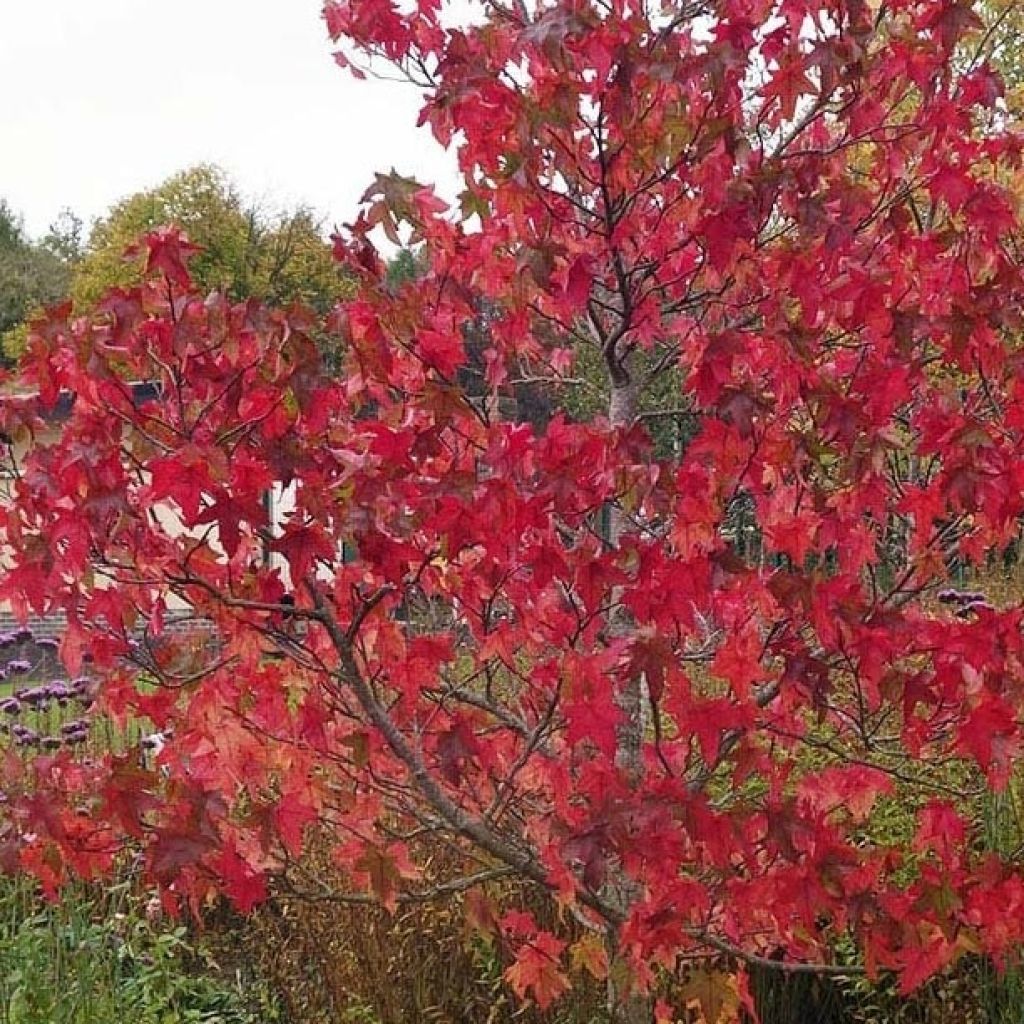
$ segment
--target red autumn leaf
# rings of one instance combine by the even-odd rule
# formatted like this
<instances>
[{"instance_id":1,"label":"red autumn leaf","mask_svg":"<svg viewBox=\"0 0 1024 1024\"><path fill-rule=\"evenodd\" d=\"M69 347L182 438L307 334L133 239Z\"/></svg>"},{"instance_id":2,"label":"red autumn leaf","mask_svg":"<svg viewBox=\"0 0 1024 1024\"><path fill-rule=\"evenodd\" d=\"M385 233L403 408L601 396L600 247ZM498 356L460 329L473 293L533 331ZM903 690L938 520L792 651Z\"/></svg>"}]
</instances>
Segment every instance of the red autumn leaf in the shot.
<instances>
[{"instance_id":1,"label":"red autumn leaf","mask_svg":"<svg viewBox=\"0 0 1024 1024\"><path fill-rule=\"evenodd\" d=\"M531 997L542 1011L547 1009L554 1001L571 987L567 977L561 968L561 955L566 943L545 932L541 932L518 950L515 963L505 970L505 978L520 997Z\"/></svg>"},{"instance_id":2,"label":"red autumn leaf","mask_svg":"<svg viewBox=\"0 0 1024 1024\"><path fill-rule=\"evenodd\" d=\"M928 802L918 815L918 826L914 841L914 849L919 851L933 849L945 859L960 847L967 835L967 827L963 818L952 805L943 801L933 800Z\"/></svg>"},{"instance_id":3,"label":"red autumn leaf","mask_svg":"<svg viewBox=\"0 0 1024 1024\"><path fill-rule=\"evenodd\" d=\"M303 525L289 523L284 529L282 536L273 540L270 547L285 557L291 570L292 580L296 582L306 579L319 560L330 562L336 557L336 546L317 524Z\"/></svg>"},{"instance_id":4,"label":"red autumn leaf","mask_svg":"<svg viewBox=\"0 0 1024 1024\"><path fill-rule=\"evenodd\" d=\"M453 785L458 785L462 780L465 768L480 752L479 744L470 725L461 718L453 722L449 728L442 732L437 741L437 751L441 776Z\"/></svg>"},{"instance_id":5,"label":"red autumn leaf","mask_svg":"<svg viewBox=\"0 0 1024 1024\"><path fill-rule=\"evenodd\" d=\"M179 876L183 869L195 867L205 855L215 849L216 844L213 838L183 828L178 830L170 830L159 833L150 851L149 864L155 877L169 882Z\"/></svg>"},{"instance_id":6,"label":"red autumn leaf","mask_svg":"<svg viewBox=\"0 0 1024 1024\"><path fill-rule=\"evenodd\" d=\"M783 64L771 77L769 86L764 91L765 98L776 97L779 101L781 117L785 120L790 120L794 115L799 99L806 95L813 95L816 91L815 85L808 77L798 58L790 54L784 60Z\"/></svg>"},{"instance_id":7,"label":"red autumn leaf","mask_svg":"<svg viewBox=\"0 0 1024 1024\"><path fill-rule=\"evenodd\" d=\"M465 360L462 341L454 332L447 334L434 331L423 331L418 336L418 350L421 357L428 366L435 369L445 377L450 377Z\"/></svg>"},{"instance_id":8,"label":"red autumn leaf","mask_svg":"<svg viewBox=\"0 0 1024 1024\"><path fill-rule=\"evenodd\" d=\"M224 881L225 891L242 913L248 913L257 905L265 901L267 894L266 882L262 873L254 870L239 854L231 843L224 845L216 866Z\"/></svg>"},{"instance_id":9,"label":"red autumn leaf","mask_svg":"<svg viewBox=\"0 0 1024 1024\"><path fill-rule=\"evenodd\" d=\"M816 813L826 813L838 811L850 814L854 821L865 822L878 796L892 793L894 786L892 777L882 771L862 765L850 765L833 767L810 775L801 781L798 794L802 803Z\"/></svg>"},{"instance_id":10,"label":"red autumn leaf","mask_svg":"<svg viewBox=\"0 0 1024 1024\"><path fill-rule=\"evenodd\" d=\"M143 835L146 815L159 807L157 780L153 772L139 765L133 756L113 759L109 778L103 792L105 811L128 834L140 839Z\"/></svg>"},{"instance_id":11,"label":"red autumn leaf","mask_svg":"<svg viewBox=\"0 0 1024 1024\"><path fill-rule=\"evenodd\" d=\"M610 687L605 694L592 693L567 702L564 710L567 723L566 739L573 746L582 743L593 744L598 751L609 757L614 755L617 739L617 729L624 720L621 710L615 706Z\"/></svg>"},{"instance_id":12,"label":"red autumn leaf","mask_svg":"<svg viewBox=\"0 0 1024 1024\"><path fill-rule=\"evenodd\" d=\"M673 646L668 638L655 632L641 630L634 636L630 653L629 671L633 673L642 673L646 681L651 699L656 702L660 700L665 684L667 672L678 662Z\"/></svg>"},{"instance_id":13,"label":"red autumn leaf","mask_svg":"<svg viewBox=\"0 0 1024 1024\"><path fill-rule=\"evenodd\" d=\"M592 284L592 277L585 258L581 256L575 259L569 267L566 275L565 294L573 308L582 310L589 296Z\"/></svg>"},{"instance_id":14,"label":"red autumn leaf","mask_svg":"<svg viewBox=\"0 0 1024 1024\"><path fill-rule=\"evenodd\" d=\"M976 708L967 714L960 727L959 745L962 750L972 756L997 788L1003 788L1008 781L1011 769L1020 747L1020 728L1014 711L1007 703L991 695L986 695Z\"/></svg>"},{"instance_id":15,"label":"red autumn leaf","mask_svg":"<svg viewBox=\"0 0 1024 1024\"><path fill-rule=\"evenodd\" d=\"M138 246L133 247L136 251L143 249L146 255L145 269L147 274L162 273L170 283L182 289L188 289L191 285L191 278L187 268L188 260L195 254L201 251L199 246L190 243L181 231L174 227L163 227L144 235Z\"/></svg>"},{"instance_id":16,"label":"red autumn leaf","mask_svg":"<svg viewBox=\"0 0 1024 1024\"><path fill-rule=\"evenodd\" d=\"M198 521L199 510L205 498L213 494L215 485L211 477L209 459L199 448L184 448L174 456L168 456L152 460L148 466L151 475L150 490L154 503L169 498L176 502L185 517L186 524L191 525Z\"/></svg>"},{"instance_id":17,"label":"red autumn leaf","mask_svg":"<svg viewBox=\"0 0 1024 1024\"><path fill-rule=\"evenodd\" d=\"M352 863L354 870L363 875L374 893L389 912L394 913L398 906L397 899L398 890L402 877L402 872L394 857L388 851L372 846L367 846L359 858Z\"/></svg>"},{"instance_id":18,"label":"red autumn leaf","mask_svg":"<svg viewBox=\"0 0 1024 1024\"><path fill-rule=\"evenodd\" d=\"M951 212L959 212L974 193L977 186L976 182L968 172L951 166L943 166L935 173L928 186L933 197L945 201Z\"/></svg>"}]
</instances>

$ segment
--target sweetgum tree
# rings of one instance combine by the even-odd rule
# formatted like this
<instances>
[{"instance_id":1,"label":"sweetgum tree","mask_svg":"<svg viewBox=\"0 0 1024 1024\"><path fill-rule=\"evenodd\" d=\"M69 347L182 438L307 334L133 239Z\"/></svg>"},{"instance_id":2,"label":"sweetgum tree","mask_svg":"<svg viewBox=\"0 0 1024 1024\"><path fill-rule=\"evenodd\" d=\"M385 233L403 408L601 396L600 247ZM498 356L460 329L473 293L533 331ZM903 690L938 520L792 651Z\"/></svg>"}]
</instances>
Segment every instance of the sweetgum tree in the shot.
<instances>
[{"instance_id":1,"label":"sweetgum tree","mask_svg":"<svg viewBox=\"0 0 1024 1024\"><path fill-rule=\"evenodd\" d=\"M1008 186L1019 171L1022 142L1004 126L998 76L969 57L977 23L968 5L947 0L723 0L660 7L621 0L485 3L454 28L438 4L353 0L324 8L342 64L390 63L424 89L423 120L457 153L465 185L457 213L412 180L382 176L338 254L361 276L360 294L320 325L301 309L274 311L192 291L186 241L172 229L145 238L149 281L111 294L88 319L57 310L37 324L23 374L37 396L4 403L5 430L19 453L0 526L7 560L0 593L20 613L65 613L63 655L73 673L88 655L106 714L144 717L170 737L155 765L128 754L95 761L60 753L8 763L2 855L56 886L65 873L102 870L128 841L171 900L227 891L244 908L262 898L269 873L300 878L304 839L327 836L357 898L369 891L386 904L460 891L509 875L548 889L586 931L571 950L525 915L476 913L516 950L508 982L544 1007L570 987L573 965L607 977L619 1020L650 1020L653 968L701 958L827 972L837 940L856 940L868 970L896 969L906 991L968 951L1006 958L1024 938L1024 879L1017 865L982 853L971 825L972 799L1009 781L1020 745L1024 677L1022 611L943 589L952 559L978 561L1016 537L1023 498L1019 221ZM521 379L567 388L581 352L599 357L609 380L607 414L591 422L516 423L502 400ZM679 453L659 461L637 412L644 391L672 372L696 433ZM423 245L419 274L390 284L368 236L376 226ZM346 349L345 372L328 378L310 336L327 328ZM874 827L874 810L898 800L909 826L900 845ZM74 408L49 439L40 418L70 391ZM462 872L439 877L431 850ZM187 609L194 631L170 623Z\"/></svg>"}]
</instances>

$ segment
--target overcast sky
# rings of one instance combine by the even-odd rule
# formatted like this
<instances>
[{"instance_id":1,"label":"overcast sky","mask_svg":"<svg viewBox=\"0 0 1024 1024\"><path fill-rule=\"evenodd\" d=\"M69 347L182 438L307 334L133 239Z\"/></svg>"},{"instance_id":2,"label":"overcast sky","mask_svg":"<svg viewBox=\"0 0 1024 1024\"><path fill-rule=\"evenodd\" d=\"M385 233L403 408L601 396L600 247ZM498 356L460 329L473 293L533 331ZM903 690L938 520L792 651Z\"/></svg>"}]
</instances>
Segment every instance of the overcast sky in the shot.
<instances>
[{"instance_id":1,"label":"overcast sky","mask_svg":"<svg viewBox=\"0 0 1024 1024\"><path fill-rule=\"evenodd\" d=\"M395 169L443 186L439 191L451 198L454 163L415 122L420 98L411 86L375 81L356 82L333 63L317 0L0 0L0 196L24 216L30 234L41 235L63 207L69 207L89 222L122 196L156 184L176 171L205 160L221 165L249 196L280 205L310 203L332 224L349 221L375 170Z\"/></svg>"}]
</instances>

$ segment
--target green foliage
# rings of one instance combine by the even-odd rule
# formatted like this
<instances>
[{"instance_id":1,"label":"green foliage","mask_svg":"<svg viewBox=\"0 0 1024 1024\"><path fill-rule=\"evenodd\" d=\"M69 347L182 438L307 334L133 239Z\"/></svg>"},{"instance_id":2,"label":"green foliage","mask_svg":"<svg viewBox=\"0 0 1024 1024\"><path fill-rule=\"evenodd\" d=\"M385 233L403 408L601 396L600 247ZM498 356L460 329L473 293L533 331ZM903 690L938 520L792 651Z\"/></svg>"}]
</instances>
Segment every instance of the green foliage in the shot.
<instances>
[{"instance_id":1,"label":"green foliage","mask_svg":"<svg viewBox=\"0 0 1024 1024\"><path fill-rule=\"evenodd\" d=\"M389 287L396 289L403 284L414 280L421 275L423 268L422 250L416 251L404 247L386 265L386 279Z\"/></svg>"},{"instance_id":2,"label":"green foliage","mask_svg":"<svg viewBox=\"0 0 1024 1024\"><path fill-rule=\"evenodd\" d=\"M217 166L199 165L176 174L154 188L136 193L116 204L92 229L87 252L76 269L71 293L81 307L92 305L109 287L133 285L141 278L141 259L124 259L124 253L143 233L166 224L177 224L202 250L190 267L200 289L225 291L235 300L254 296L279 306L299 299L324 313L346 290L346 281L333 260L329 244L322 237L320 224L310 209L302 208L275 214L245 203L232 181Z\"/></svg>"},{"instance_id":3,"label":"green foliage","mask_svg":"<svg viewBox=\"0 0 1024 1024\"><path fill-rule=\"evenodd\" d=\"M65 207L59 213L56 219L50 226L41 243L44 247L61 258L69 267L73 267L83 256L85 252L84 221L72 209Z\"/></svg>"},{"instance_id":4,"label":"green foliage","mask_svg":"<svg viewBox=\"0 0 1024 1024\"><path fill-rule=\"evenodd\" d=\"M35 243L26 235L20 220L5 201L0 200L0 336L5 351L9 350L8 339L13 337L25 320L41 307L59 300L66 294L70 280L70 265L63 257L64 249L51 247L49 238L42 243Z\"/></svg>"},{"instance_id":5,"label":"green foliage","mask_svg":"<svg viewBox=\"0 0 1024 1024\"><path fill-rule=\"evenodd\" d=\"M268 1024L278 1018L262 1006L259 1013L250 1008L239 983L227 984L217 978L183 926L167 926L123 883L104 890L78 888L64 892L59 904L42 903L24 881L4 880L0 888L0 1018L7 1024L109 1024L120 1021L149 1024Z\"/></svg>"},{"instance_id":6,"label":"green foliage","mask_svg":"<svg viewBox=\"0 0 1024 1024\"><path fill-rule=\"evenodd\" d=\"M984 59L989 59L1003 77L1010 95L1009 99L1010 107L1020 112L1022 97L1019 90L1024 89L1024 52L1020 44L1024 31L1024 6L1017 0L978 0L975 9L983 24L978 32L970 58L976 63Z\"/></svg>"},{"instance_id":7,"label":"green foliage","mask_svg":"<svg viewBox=\"0 0 1024 1024\"><path fill-rule=\"evenodd\" d=\"M689 407L689 400L683 395L680 372L675 367L651 373L665 354L663 350L657 350L650 353L638 352L632 371L637 381L650 381L641 390L639 401L639 416L655 444L655 450L658 458L669 458L680 455L696 432L699 419ZM604 359L594 346L576 345L571 383L563 386L560 403L571 417L582 422L589 422L598 416L607 414L610 397L610 385Z\"/></svg>"},{"instance_id":8,"label":"green foliage","mask_svg":"<svg viewBox=\"0 0 1024 1024\"><path fill-rule=\"evenodd\" d=\"M351 287L321 232L321 224L308 207L274 213L244 202L236 187L219 168L204 164L179 172L157 186L124 198L94 225L86 244L81 219L64 209L40 244L30 242L8 205L0 203L0 334L7 359L16 358L24 349L27 319L41 307L70 294L79 309L88 309L111 287L137 284L142 274L142 258L126 257L125 252L144 233L167 224L178 224L202 250L190 267L200 289L222 290L235 300L255 297L279 307L298 300L325 314Z\"/></svg>"}]
</instances>

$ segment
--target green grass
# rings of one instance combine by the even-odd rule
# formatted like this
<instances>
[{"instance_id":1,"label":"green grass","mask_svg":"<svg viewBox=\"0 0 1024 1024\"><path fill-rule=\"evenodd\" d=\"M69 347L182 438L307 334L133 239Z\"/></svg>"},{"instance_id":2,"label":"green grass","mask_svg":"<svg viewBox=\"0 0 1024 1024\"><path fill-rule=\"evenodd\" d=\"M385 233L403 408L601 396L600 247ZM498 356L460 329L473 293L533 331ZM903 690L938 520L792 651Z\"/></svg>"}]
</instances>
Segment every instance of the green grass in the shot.
<instances>
[{"instance_id":1,"label":"green grass","mask_svg":"<svg viewBox=\"0 0 1024 1024\"><path fill-rule=\"evenodd\" d=\"M59 903L43 903L26 880L0 880L0 1020L5 1024L112 1024L123 1021L133 1024L269 1024L277 1019L265 998L263 1009L252 1008L252 994L245 994L239 981L225 980L193 942L184 926L171 924L155 917L143 896L135 895L127 881L103 888L79 886L66 889Z\"/></svg>"}]
</instances>

